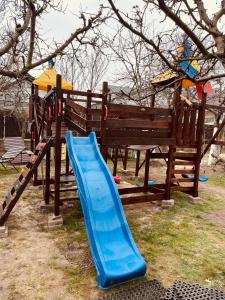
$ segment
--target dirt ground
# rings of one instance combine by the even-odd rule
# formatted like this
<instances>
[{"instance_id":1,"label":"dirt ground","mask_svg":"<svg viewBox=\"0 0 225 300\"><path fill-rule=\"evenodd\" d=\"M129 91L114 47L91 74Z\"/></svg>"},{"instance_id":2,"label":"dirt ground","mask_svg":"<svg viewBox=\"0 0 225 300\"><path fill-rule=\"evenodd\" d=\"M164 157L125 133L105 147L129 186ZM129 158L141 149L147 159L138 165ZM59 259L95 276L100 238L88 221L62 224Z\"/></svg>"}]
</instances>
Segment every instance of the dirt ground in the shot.
<instances>
[{"instance_id":1,"label":"dirt ground","mask_svg":"<svg viewBox=\"0 0 225 300\"><path fill-rule=\"evenodd\" d=\"M10 299L14 300L31 299L75 299L68 291L67 283L63 271L59 269L56 270L51 267L51 262L56 260L66 269L69 263L65 257L60 252L56 245L51 233L44 230L40 224L47 220L47 216L39 211L40 199L36 196L41 192L36 187L31 187L26 190L23 197L10 217L8 224L9 230L9 237L5 239L0 240L0 260L1 264L0 273L0 299ZM1 179L1 185L5 184Z\"/></svg>"},{"instance_id":2,"label":"dirt ground","mask_svg":"<svg viewBox=\"0 0 225 300\"><path fill-rule=\"evenodd\" d=\"M74 206L72 214L69 206L64 209L65 224L63 228L55 231L48 231L45 227L47 220L48 212L39 210L42 197L42 188L29 185L8 220L9 234L8 238L0 239L0 300L27 300L40 299L47 300L94 299L103 294L97 287L95 270L89 252L81 209ZM132 205L125 209L132 232L140 250L147 258L152 249L146 249L146 234L151 226L154 226L154 217L160 212L161 208L155 205ZM225 186L209 183L201 185L201 190L205 193L216 196L220 201L220 206L212 212L204 211L203 219L217 227L221 230L225 230ZM168 266L169 252L168 256L162 255L153 261L158 272L151 270L151 280L155 273L163 281L169 274L170 270L165 271L164 266ZM13 171L8 173L0 172L0 195L2 198L17 176ZM152 177L159 177L165 172L164 168L155 166L152 170ZM206 167L201 172L212 176L217 176L218 172ZM171 266L178 263L176 256L171 254ZM181 222L177 213L173 221L176 226ZM178 279L176 273L171 270L171 280ZM145 234L142 239L137 238L140 233ZM225 247L225 241L221 242L221 247ZM216 280L221 281L221 276L214 278ZM224 284L220 284L221 289L225 289ZM220 168L219 173L224 176ZM225 262L224 256L222 262Z\"/></svg>"}]
</instances>

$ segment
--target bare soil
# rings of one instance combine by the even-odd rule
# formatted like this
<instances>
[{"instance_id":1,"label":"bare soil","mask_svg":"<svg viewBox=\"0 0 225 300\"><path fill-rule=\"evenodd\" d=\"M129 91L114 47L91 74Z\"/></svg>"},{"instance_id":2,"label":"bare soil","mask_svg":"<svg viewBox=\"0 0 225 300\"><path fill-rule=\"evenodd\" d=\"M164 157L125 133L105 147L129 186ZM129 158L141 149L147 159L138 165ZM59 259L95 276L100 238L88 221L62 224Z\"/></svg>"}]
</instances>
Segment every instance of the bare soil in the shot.
<instances>
[{"instance_id":1,"label":"bare soil","mask_svg":"<svg viewBox=\"0 0 225 300\"><path fill-rule=\"evenodd\" d=\"M68 260L60 252L56 245L51 233L44 230L41 224L47 221L47 215L40 212L39 206L42 193L41 188L29 187L24 194L11 215L8 222L9 232L9 237L0 240L0 262L1 266L0 271L0 299L9 300L41 299L52 300L63 299L70 300L75 298L68 292L68 284L63 271L69 264ZM2 194L7 190L7 186L14 181L8 176L0 181ZM54 262L61 266L61 268L53 269L51 264Z\"/></svg>"}]
</instances>

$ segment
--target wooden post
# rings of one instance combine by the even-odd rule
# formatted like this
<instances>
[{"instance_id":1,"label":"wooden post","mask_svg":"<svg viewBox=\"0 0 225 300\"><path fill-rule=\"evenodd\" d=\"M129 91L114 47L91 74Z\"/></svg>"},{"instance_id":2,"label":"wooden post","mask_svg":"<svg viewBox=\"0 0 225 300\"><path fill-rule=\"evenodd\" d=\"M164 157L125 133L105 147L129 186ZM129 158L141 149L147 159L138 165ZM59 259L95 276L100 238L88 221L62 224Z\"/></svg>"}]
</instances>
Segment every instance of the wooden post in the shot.
<instances>
[{"instance_id":1,"label":"wooden post","mask_svg":"<svg viewBox=\"0 0 225 300\"><path fill-rule=\"evenodd\" d=\"M182 89L182 81L176 83L174 89L175 87L175 90L173 96L173 106L175 109L176 111L177 107L177 106L180 100L180 97Z\"/></svg>"},{"instance_id":2,"label":"wooden post","mask_svg":"<svg viewBox=\"0 0 225 300\"><path fill-rule=\"evenodd\" d=\"M127 170L127 166L128 156L128 149L126 146L124 152L123 168L125 170Z\"/></svg>"},{"instance_id":3,"label":"wooden post","mask_svg":"<svg viewBox=\"0 0 225 300\"><path fill-rule=\"evenodd\" d=\"M30 145L30 149L33 153L34 149L34 141L33 137L34 127L33 123L34 119L34 106L33 102L34 92L34 86L32 83L31 90L31 95L29 101L29 121L31 125L32 123L31 128Z\"/></svg>"},{"instance_id":4,"label":"wooden post","mask_svg":"<svg viewBox=\"0 0 225 300\"><path fill-rule=\"evenodd\" d=\"M91 120L91 90L87 90L87 95L86 110L86 118L87 122L87 124L89 120ZM86 131L89 136L91 129L89 125L88 127L88 124L86 126Z\"/></svg>"},{"instance_id":5,"label":"wooden post","mask_svg":"<svg viewBox=\"0 0 225 300\"><path fill-rule=\"evenodd\" d=\"M107 146L102 144L104 140L104 138L106 134L106 129L105 122L107 118L108 106L108 90L109 92L108 86L108 82L103 82L102 92L103 96L102 101L102 108L101 125L101 134L100 132L101 140L101 149L102 155L106 162L107 158Z\"/></svg>"},{"instance_id":6,"label":"wooden post","mask_svg":"<svg viewBox=\"0 0 225 300\"><path fill-rule=\"evenodd\" d=\"M173 170L174 154L176 150L177 149L173 146L171 145L169 146L168 159L166 175L166 179L165 194L165 200L169 200L171 196L171 179L173 175L172 172Z\"/></svg>"},{"instance_id":7,"label":"wooden post","mask_svg":"<svg viewBox=\"0 0 225 300\"><path fill-rule=\"evenodd\" d=\"M45 187L44 198L45 204L49 204L50 190L50 173L51 157L51 147L47 150L46 155L46 160L45 177Z\"/></svg>"},{"instance_id":8,"label":"wooden post","mask_svg":"<svg viewBox=\"0 0 225 300\"><path fill-rule=\"evenodd\" d=\"M150 159L150 149L148 149L147 151L146 149L145 162L145 168L144 183L144 187L147 191L148 189L149 173Z\"/></svg>"},{"instance_id":9,"label":"wooden post","mask_svg":"<svg viewBox=\"0 0 225 300\"><path fill-rule=\"evenodd\" d=\"M36 122L35 121L34 132L34 148L36 148L36 146L37 146L39 142L38 137L38 130ZM38 168L37 168L34 173L33 180L33 185L36 186L38 181L37 178L38 180ZM39 96L38 95L39 91L38 93L38 87L36 84L34 87L34 101L37 102Z\"/></svg>"},{"instance_id":10,"label":"wooden post","mask_svg":"<svg viewBox=\"0 0 225 300\"><path fill-rule=\"evenodd\" d=\"M57 74L56 81L56 93L55 114L56 130L55 137L55 175L54 184L55 194L54 213L57 217L58 216L60 212L59 205L60 207L60 183L61 163L61 128L62 108L62 104L61 79L61 75Z\"/></svg>"},{"instance_id":11,"label":"wooden post","mask_svg":"<svg viewBox=\"0 0 225 300\"><path fill-rule=\"evenodd\" d=\"M137 150L137 154L136 152L137 155L136 160L135 175L136 176L138 176L139 172L140 157L140 150Z\"/></svg>"},{"instance_id":12,"label":"wooden post","mask_svg":"<svg viewBox=\"0 0 225 300\"><path fill-rule=\"evenodd\" d=\"M50 137L52 135L51 132L52 116L51 100L51 99L48 98L46 101L47 101L46 106L47 116L47 120L46 133L47 137ZM47 92L49 92L50 91L52 87L49 84L47 87Z\"/></svg>"},{"instance_id":13,"label":"wooden post","mask_svg":"<svg viewBox=\"0 0 225 300\"><path fill-rule=\"evenodd\" d=\"M66 159L65 172L67 177L69 174L69 165L70 167L68 152L68 151L66 146Z\"/></svg>"},{"instance_id":14,"label":"wooden post","mask_svg":"<svg viewBox=\"0 0 225 300\"><path fill-rule=\"evenodd\" d=\"M65 172L67 177L69 174L69 170L70 164L69 159L67 145L66 148L66 157ZM70 98L70 93L67 93L67 100L71 99ZM65 102L65 106L66 108L66 104ZM68 109L68 106L67 107Z\"/></svg>"},{"instance_id":15,"label":"wooden post","mask_svg":"<svg viewBox=\"0 0 225 300\"><path fill-rule=\"evenodd\" d=\"M45 176L45 185L44 198L45 204L49 205L50 193L50 180L51 162L51 146L50 146L46 153ZM46 133L47 137L50 137L51 135L51 115L48 110L50 109L51 111L51 104L48 98L47 100L48 102L46 106L47 110L47 124ZM47 92L51 90L51 86L49 84L47 87Z\"/></svg>"},{"instance_id":16,"label":"wooden post","mask_svg":"<svg viewBox=\"0 0 225 300\"><path fill-rule=\"evenodd\" d=\"M153 94L152 96L151 94L150 101L150 107L152 107L152 109L155 105L155 94Z\"/></svg>"},{"instance_id":17,"label":"wooden post","mask_svg":"<svg viewBox=\"0 0 225 300\"><path fill-rule=\"evenodd\" d=\"M195 161L194 166L195 164L195 169L194 186L193 195L194 197L198 197L198 193L199 177L200 168L202 152L203 136L205 119L206 99L206 93L203 92L203 95L201 104L199 106L198 118L197 127L197 148Z\"/></svg>"},{"instance_id":18,"label":"wooden post","mask_svg":"<svg viewBox=\"0 0 225 300\"><path fill-rule=\"evenodd\" d=\"M113 163L114 163L113 170L113 176L116 176L117 172L117 168L118 158L118 147L116 147L115 150L115 155Z\"/></svg>"},{"instance_id":19,"label":"wooden post","mask_svg":"<svg viewBox=\"0 0 225 300\"><path fill-rule=\"evenodd\" d=\"M171 197L171 179L174 174L172 174L173 169L174 169L173 165L174 161L174 154L176 150L176 149L175 145L169 145L168 159L167 164L166 178L165 193L165 200L169 200ZM170 137L175 139L177 131L177 127L176 129L177 123L177 117L178 119L177 113L178 107L177 103L178 101L178 97L180 97L180 93L177 93L176 95L177 99L174 99L175 103L174 109L172 115L171 135L172 136Z\"/></svg>"}]
</instances>

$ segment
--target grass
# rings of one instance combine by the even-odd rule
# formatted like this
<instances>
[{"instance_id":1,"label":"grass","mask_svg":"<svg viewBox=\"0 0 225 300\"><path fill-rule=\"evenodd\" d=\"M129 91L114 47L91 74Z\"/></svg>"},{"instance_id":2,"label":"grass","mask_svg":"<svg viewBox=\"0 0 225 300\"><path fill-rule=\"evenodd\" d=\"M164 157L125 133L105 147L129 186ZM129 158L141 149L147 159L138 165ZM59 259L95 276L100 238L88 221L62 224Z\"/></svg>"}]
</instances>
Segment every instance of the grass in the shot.
<instances>
[{"instance_id":1,"label":"grass","mask_svg":"<svg viewBox=\"0 0 225 300\"><path fill-rule=\"evenodd\" d=\"M189 203L187 195L178 192L173 195L176 205L169 209L154 209L147 204L141 208L133 209L126 208L126 213L131 231L138 246L148 265L147 279L159 279L165 286L169 286L177 279L192 283L198 283L211 288L216 288L221 290L225 290L224 276L225 276L225 237L223 229L211 223L204 218L205 214L219 211L224 209L224 199L213 196L206 192L201 193L202 202L194 205ZM86 269L81 269L82 262L83 257L89 261L91 253L87 253L88 245L82 213L79 203L77 203L74 209L69 211L65 218L65 227L52 234L57 238L57 245L71 263L71 267L67 268L64 271L69 284L70 293L77 297L89 297L92 292L99 293L96 287L96 274L94 266ZM75 243L81 245L81 248L75 251L77 255L67 255L68 249ZM125 287L117 287L113 291L122 289ZM88 286L92 281L92 287ZM74 235L74 231L79 234Z\"/></svg>"},{"instance_id":2,"label":"grass","mask_svg":"<svg viewBox=\"0 0 225 300\"><path fill-rule=\"evenodd\" d=\"M171 285L177 278L188 282L197 283L225 290L224 278L225 272L225 255L224 251L225 241L225 236L223 230L204 220L204 214L224 208L224 201L217 199L211 197L205 193L201 195L204 200L201 204L193 205L188 203L185 195L178 193L174 196L177 204L172 208L168 210L161 210L154 214L149 214L150 227L141 225L139 221L140 217L136 215L136 218L128 217L128 222L134 235L135 239L148 263L148 277L157 279L163 282L165 286Z\"/></svg>"},{"instance_id":3,"label":"grass","mask_svg":"<svg viewBox=\"0 0 225 300\"><path fill-rule=\"evenodd\" d=\"M215 176L209 178L209 183L211 183L211 184L223 187L225 187L225 176L223 175L219 175Z\"/></svg>"},{"instance_id":4,"label":"grass","mask_svg":"<svg viewBox=\"0 0 225 300\"><path fill-rule=\"evenodd\" d=\"M225 285L224 281L225 271L225 235L223 229L204 218L205 215L214 212L218 212L225 209L225 202L222 196L218 197L205 190L200 194L202 202L194 205L189 203L186 195L182 193L176 193L172 196L175 200L175 206L166 210L146 204L125 208L129 226L139 249L148 264L147 280L155 278L161 281L165 286L169 286L176 280L182 280L193 283L199 283L205 286L216 288L225 291ZM75 299L89 299L91 294L95 294L101 295L96 286L97 277L94 266L90 264L91 260L82 211L79 202L75 202L74 207L63 210L64 227L50 233L49 236L54 241L56 246L68 261L67 267L60 264L60 260L56 257L49 261L49 267L54 270L60 269L63 273L68 283L70 293L74 295ZM3 196L3 191L7 190L7 184L10 186L17 174L14 170L10 169L6 170L0 169L0 174L2 181L0 188ZM23 198L27 205L32 205L37 189L32 189L27 191ZM225 187L225 178L220 174L209 179L210 184ZM4 241L0 241L0 248L4 248L7 244ZM135 183L140 182L130 178L130 182ZM121 171L122 178L126 180L125 176ZM123 289L124 287L113 289L113 292L118 289ZM160 167L155 172L160 172ZM41 189L39 193L41 196Z\"/></svg>"}]
</instances>

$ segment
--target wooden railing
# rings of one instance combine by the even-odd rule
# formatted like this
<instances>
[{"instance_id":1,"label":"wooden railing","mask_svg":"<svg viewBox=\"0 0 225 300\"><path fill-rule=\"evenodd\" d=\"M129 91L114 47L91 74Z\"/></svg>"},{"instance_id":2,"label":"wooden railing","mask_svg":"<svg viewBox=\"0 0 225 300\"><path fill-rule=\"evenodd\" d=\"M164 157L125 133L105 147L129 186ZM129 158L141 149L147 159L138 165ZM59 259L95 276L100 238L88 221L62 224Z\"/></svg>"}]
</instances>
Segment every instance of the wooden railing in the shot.
<instances>
[{"instance_id":1,"label":"wooden railing","mask_svg":"<svg viewBox=\"0 0 225 300\"><path fill-rule=\"evenodd\" d=\"M142 107L126 105L116 104L108 104L108 111L107 118L104 120L103 125L105 128L105 133L102 139L102 144L105 145L139 145L137 144L146 145L154 144L161 145L167 145L174 144L175 139L172 133L172 119L173 111L169 109L157 108Z\"/></svg>"},{"instance_id":2,"label":"wooden railing","mask_svg":"<svg viewBox=\"0 0 225 300\"><path fill-rule=\"evenodd\" d=\"M180 101L177 106L176 111L171 109L143 107L110 103L106 91L101 94L88 91L74 91L62 90L61 109L62 107L62 122L70 129L74 131L81 136L86 136L92 131L96 131L102 145L114 146L123 145L176 145L179 147L193 147L197 146L198 134L199 105L195 104L188 106L185 102ZM43 130L48 131L47 135L51 135L51 127L55 120L55 105L51 103L51 98L56 90L50 90L43 100L39 102L39 97L35 97L34 108L34 115L37 131L39 137ZM49 109L51 117L49 120Z\"/></svg>"},{"instance_id":3,"label":"wooden railing","mask_svg":"<svg viewBox=\"0 0 225 300\"><path fill-rule=\"evenodd\" d=\"M71 91L71 93L66 92L66 98L62 99L65 104L64 109L64 119L69 129L73 130L82 136L88 135L92 131L96 131L99 136L101 124L101 112L102 94L96 93L89 91L85 92L81 91ZM72 96L76 96L80 98L72 98Z\"/></svg>"},{"instance_id":4,"label":"wooden railing","mask_svg":"<svg viewBox=\"0 0 225 300\"><path fill-rule=\"evenodd\" d=\"M177 146L181 146L190 147L196 146L198 134L198 116L199 106L197 105L187 106L184 101L180 101L177 110L176 132L176 142Z\"/></svg>"},{"instance_id":5,"label":"wooden railing","mask_svg":"<svg viewBox=\"0 0 225 300\"><path fill-rule=\"evenodd\" d=\"M54 119L53 113L53 109L51 106L51 97L55 94L55 90L50 90L46 95L45 97L41 99L41 102L39 97L34 97L33 101L34 101L33 105L34 109L34 117L37 134L37 140L39 140L44 131L48 131L48 135L50 136L51 124Z\"/></svg>"}]
</instances>

